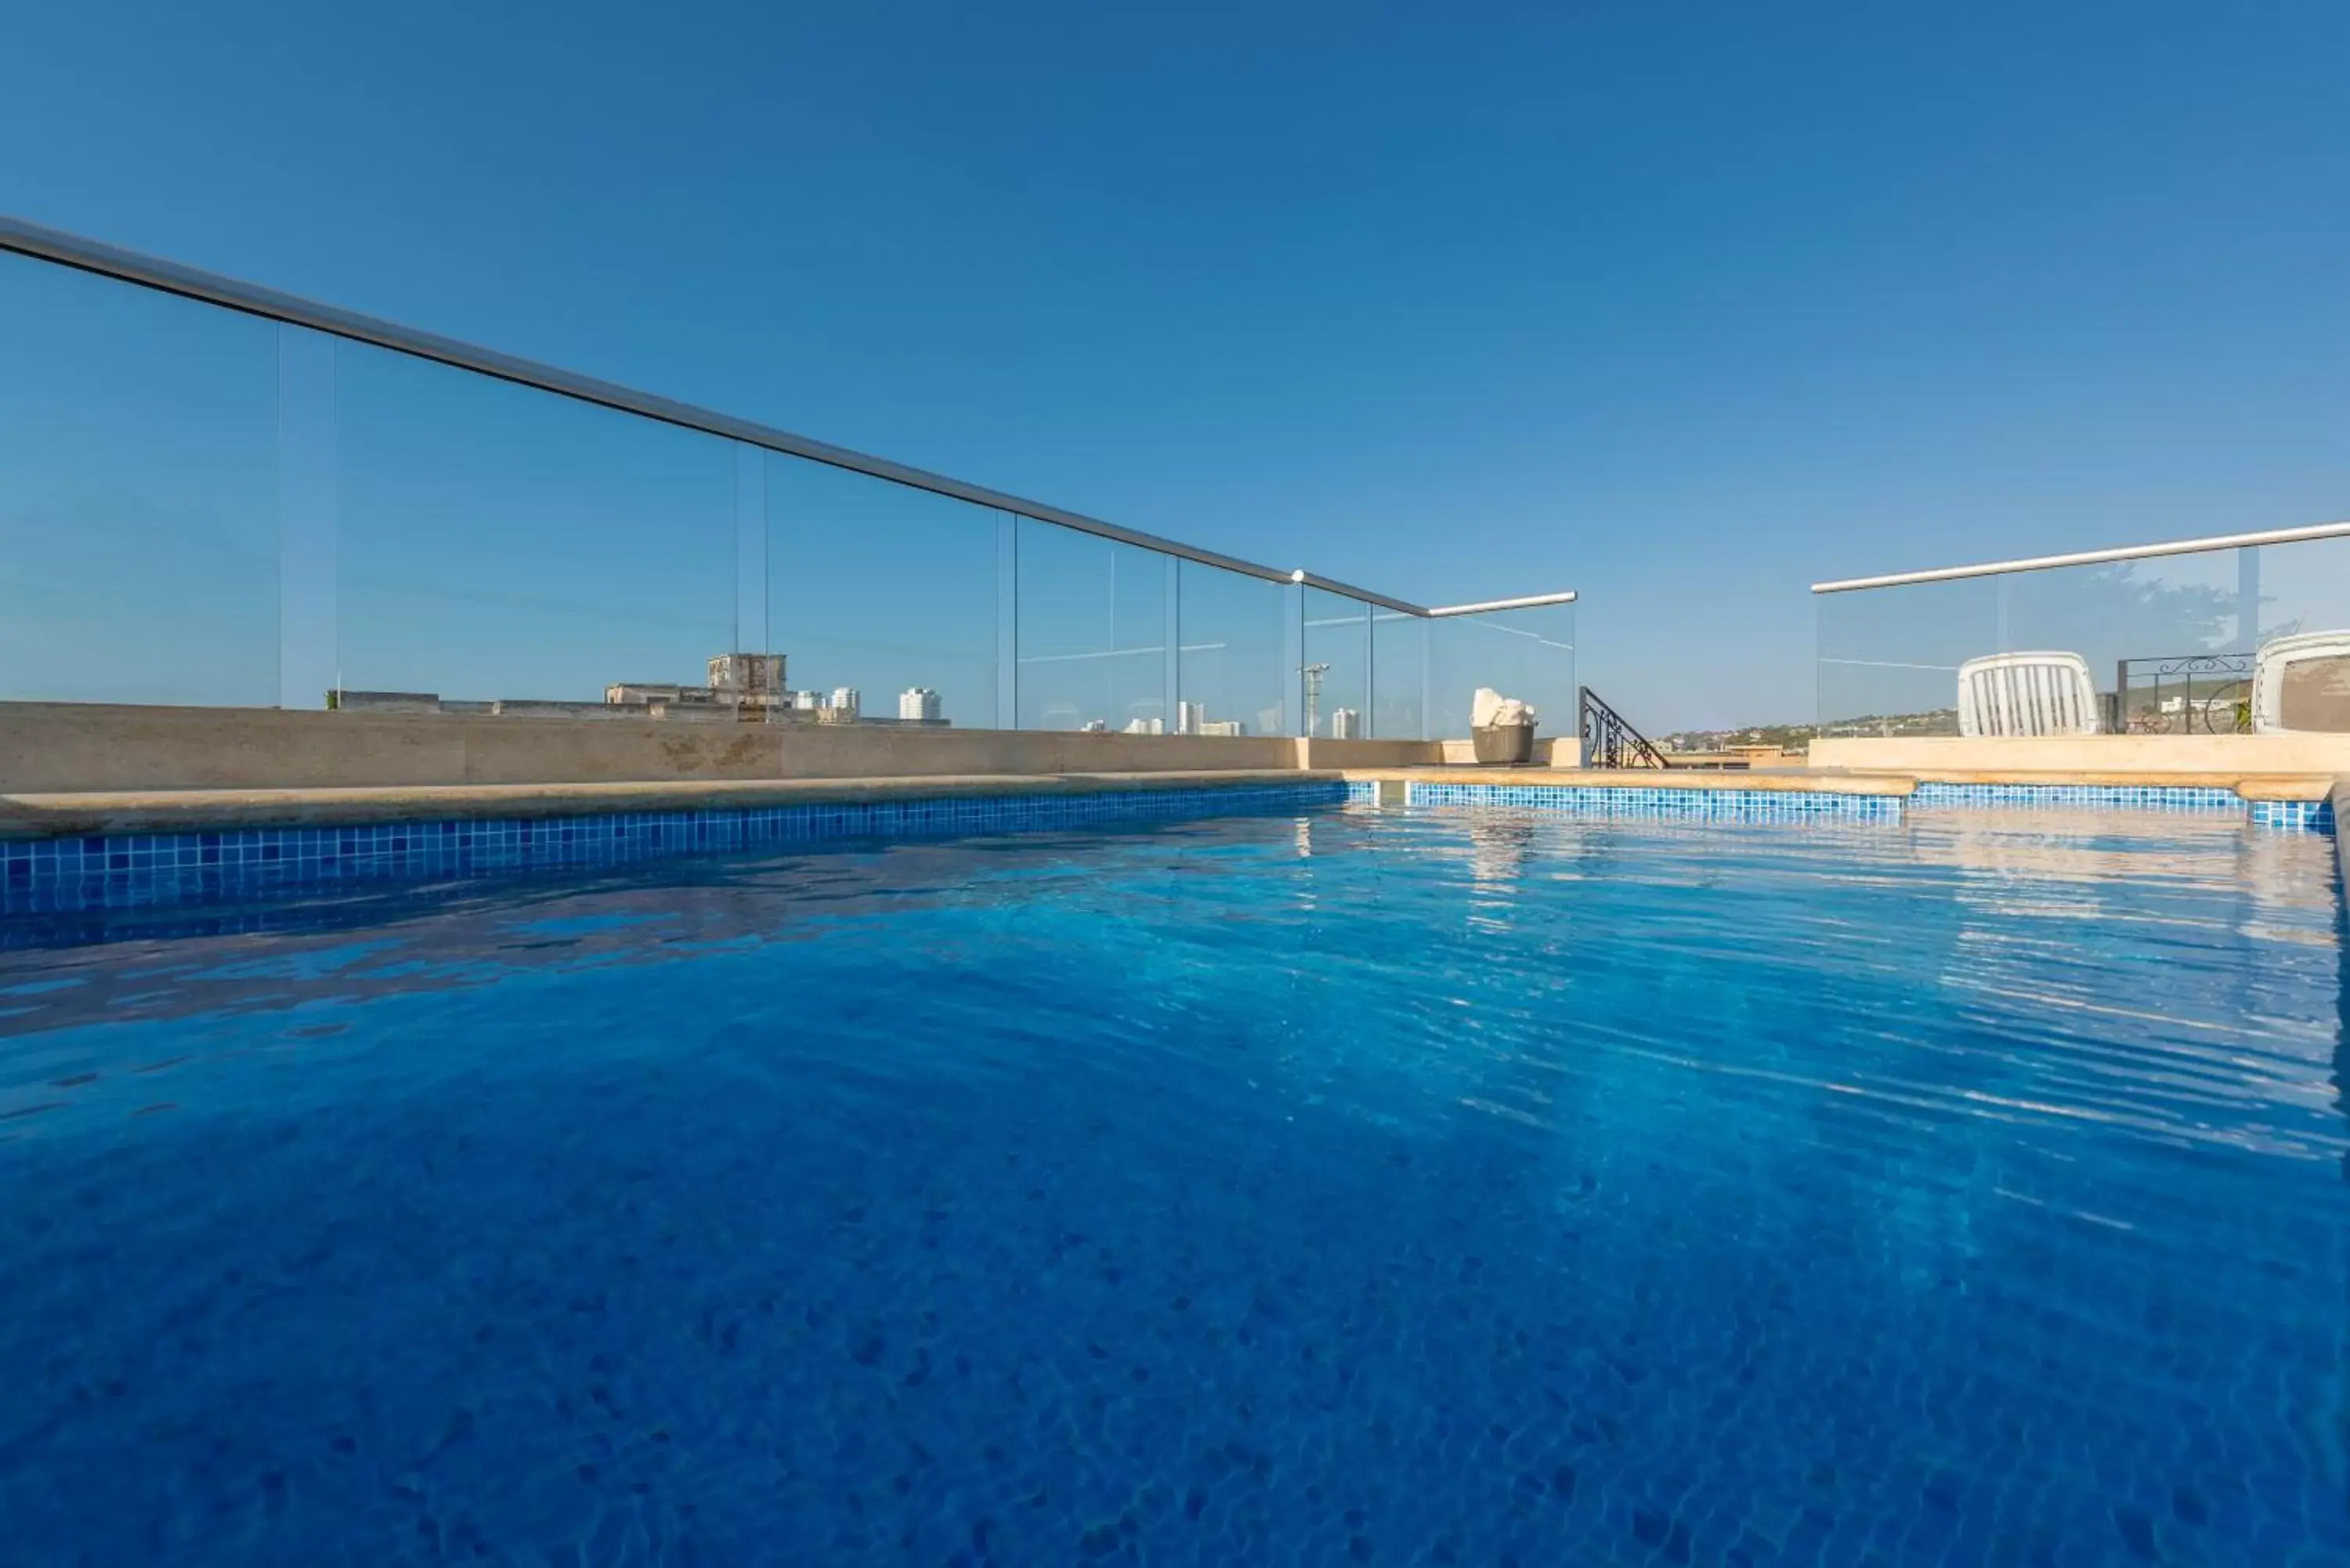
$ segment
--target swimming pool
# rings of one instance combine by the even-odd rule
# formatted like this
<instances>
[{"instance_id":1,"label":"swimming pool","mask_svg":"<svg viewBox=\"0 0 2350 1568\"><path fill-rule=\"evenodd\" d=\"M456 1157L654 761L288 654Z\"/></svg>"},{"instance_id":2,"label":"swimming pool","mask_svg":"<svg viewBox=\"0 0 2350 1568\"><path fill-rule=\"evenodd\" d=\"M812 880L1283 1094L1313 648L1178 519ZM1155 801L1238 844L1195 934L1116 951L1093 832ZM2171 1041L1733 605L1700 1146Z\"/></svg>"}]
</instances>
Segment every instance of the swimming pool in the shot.
<instances>
[{"instance_id":1,"label":"swimming pool","mask_svg":"<svg viewBox=\"0 0 2350 1568\"><path fill-rule=\"evenodd\" d=\"M2349 1557L2350 1200L2332 841L2187 815L1950 809L1886 821L1750 824L1350 807L1307 814L717 859L137 923L0 955L0 1508L22 1562L684 1563L2338 1563Z\"/></svg>"}]
</instances>

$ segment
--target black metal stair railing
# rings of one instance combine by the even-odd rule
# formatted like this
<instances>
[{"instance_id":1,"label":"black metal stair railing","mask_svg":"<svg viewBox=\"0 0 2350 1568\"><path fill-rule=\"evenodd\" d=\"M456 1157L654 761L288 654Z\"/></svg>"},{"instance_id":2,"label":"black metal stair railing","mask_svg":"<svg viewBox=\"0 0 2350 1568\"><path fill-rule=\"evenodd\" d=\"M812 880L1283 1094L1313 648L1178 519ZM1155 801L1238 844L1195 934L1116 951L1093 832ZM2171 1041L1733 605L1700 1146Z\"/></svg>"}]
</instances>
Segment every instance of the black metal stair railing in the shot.
<instances>
[{"instance_id":1,"label":"black metal stair railing","mask_svg":"<svg viewBox=\"0 0 2350 1568\"><path fill-rule=\"evenodd\" d=\"M2257 655L2245 651L2206 651L2162 658L2127 658L2117 660L2115 690L2105 697L2106 727L2110 732L2151 733L2231 733L2251 732L2251 689Z\"/></svg>"},{"instance_id":2,"label":"black metal stair railing","mask_svg":"<svg viewBox=\"0 0 2350 1568\"><path fill-rule=\"evenodd\" d=\"M1582 765L1590 768L1623 769L1649 767L1664 769L1673 766L1662 753L1627 722L1587 687L1578 687L1578 728Z\"/></svg>"}]
</instances>

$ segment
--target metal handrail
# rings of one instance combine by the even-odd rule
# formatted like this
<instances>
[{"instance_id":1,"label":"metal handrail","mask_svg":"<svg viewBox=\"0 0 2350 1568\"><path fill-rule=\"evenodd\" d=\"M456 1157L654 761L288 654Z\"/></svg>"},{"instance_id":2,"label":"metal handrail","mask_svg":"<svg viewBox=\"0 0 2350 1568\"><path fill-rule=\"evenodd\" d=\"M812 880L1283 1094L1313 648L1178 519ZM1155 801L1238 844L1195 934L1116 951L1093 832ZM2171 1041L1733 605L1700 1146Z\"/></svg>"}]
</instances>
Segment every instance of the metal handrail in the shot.
<instances>
[{"instance_id":1,"label":"metal handrail","mask_svg":"<svg viewBox=\"0 0 2350 1568\"><path fill-rule=\"evenodd\" d=\"M2316 524L2095 550L1812 584L1814 595L1946 581L2233 548L2285 544L2350 535L2350 519Z\"/></svg>"},{"instance_id":2,"label":"metal handrail","mask_svg":"<svg viewBox=\"0 0 2350 1568\"><path fill-rule=\"evenodd\" d=\"M1614 769L1650 767L1668 770L1674 765L1666 755L1587 686L1578 686L1578 735L1583 767Z\"/></svg>"},{"instance_id":3,"label":"metal handrail","mask_svg":"<svg viewBox=\"0 0 2350 1568\"><path fill-rule=\"evenodd\" d=\"M1278 569L660 396L125 249L0 213L0 249L446 365L551 393L805 459L1265 581L1311 586L1418 618L1575 600L1571 592L1439 610L1295 569Z\"/></svg>"},{"instance_id":4,"label":"metal handrail","mask_svg":"<svg viewBox=\"0 0 2350 1568\"><path fill-rule=\"evenodd\" d=\"M1579 597L1575 591L1569 591L1430 608L1423 613L1429 619L1469 616L1501 611L1573 603Z\"/></svg>"}]
</instances>

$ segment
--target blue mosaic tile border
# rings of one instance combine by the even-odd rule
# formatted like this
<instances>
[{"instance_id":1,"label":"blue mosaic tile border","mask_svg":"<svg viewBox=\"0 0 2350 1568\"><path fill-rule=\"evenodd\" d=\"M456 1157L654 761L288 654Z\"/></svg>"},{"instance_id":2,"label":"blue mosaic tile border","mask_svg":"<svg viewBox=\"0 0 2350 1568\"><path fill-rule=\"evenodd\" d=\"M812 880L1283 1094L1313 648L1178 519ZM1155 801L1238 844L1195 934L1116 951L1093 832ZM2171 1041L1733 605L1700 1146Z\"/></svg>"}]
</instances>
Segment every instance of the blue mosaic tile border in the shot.
<instances>
[{"instance_id":1,"label":"blue mosaic tile border","mask_svg":"<svg viewBox=\"0 0 2350 1568\"><path fill-rule=\"evenodd\" d=\"M2230 788L2214 787L2064 784L1995 784L1920 782L1911 799L1918 806L2053 805L2207 813L2241 814L2246 803Z\"/></svg>"},{"instance_id":2,"label":"blue mosaic tile border","mask_svg":"<svg viewBox=\"0 0 2350 1568\"><path fill-rule=\"evenodd\" d=\"M858 837L902 838L1066 828L1109 822L1284 812L1344 804L1349 793L1338 780L1258 786L1139 790L1076 794L975 796L735 809L632 813L532 819L473 819L0 842L0 913L163 906L367 883L437 880L509 871L603 866Z\"/></svg>"},{"instance_id":3,"label":"blue mosaic tile border","mask_svg":"<svg viewBox=\"0 0 2350 1568\"><path fill-rule=\"evenodd\" d=\"M1967 784L1925 782L1918 784L1911 802L1919 808L2002 806L2034 807L2064 806L2226 815L2247 819L2255 828L2333 833L2335 823L2329 800L2247 803L2230 788L2206 786L2027 784Z\"/></svg>"},{"instance_id":4,"label":"blue mosaic tile border","mask_svg":"<svg viewBox=\"0 0 2350 1568\"><path fill-rule=\"evenodd\" d=\"M1523 807L1607 817L1698 818L1755 822L1811 820L1897 822L1902 819L1900 797L1824 792L1534 784L1468 784L1411 782L1406 788L1410 805Z\"/></svg>"},{"instance_id":5,"label":"blue mosaic tile border","mask_svg":"<svg viewBox=\"0 0 2350 1568\"><path fill-rule=\"evenodd\" d=\"M1744 821L1837 820L1898 821L1906 815L1901 798L1831 793L1534 784L1407 783L1407 801L1415 805L1524 807L1615 817L1691 817ZM1968 784L1920 782L1905 806L1924 809L1964 807L2082 807L2099 810L2145 810L2235 816L2262 829L2334 833L2336 825L2330 801L2246 802L2230 788L2199 786L2031 784ZM1349 804L1377 804L1377 784L1357 781L1347 786Z\"/></svg>"},{"instance_id":6,"label":"blue mosaic tile border","mask_svg":"<svg viewBox=\"0 0 2350 1568\"><path fill-rule=\"evenodd\" d=\"M2330 834L2336 831L2336 824L2330 799L2311 801L2256 801L2249 803L2249 821L2255 827L2293 831L2309 831Z\"/></svg>"},{"instance_id":7,"label":"blue mosaic tile border","mask_svg":"<svg viewBox=\"0 0 2350 1568\"><path fill-rule=\"evenodd\" d=\"M1376 781L1347 781L1346 787L1346 802L1351 805L1377 805L1378 786Z\"/></svg>"}]
</instances>

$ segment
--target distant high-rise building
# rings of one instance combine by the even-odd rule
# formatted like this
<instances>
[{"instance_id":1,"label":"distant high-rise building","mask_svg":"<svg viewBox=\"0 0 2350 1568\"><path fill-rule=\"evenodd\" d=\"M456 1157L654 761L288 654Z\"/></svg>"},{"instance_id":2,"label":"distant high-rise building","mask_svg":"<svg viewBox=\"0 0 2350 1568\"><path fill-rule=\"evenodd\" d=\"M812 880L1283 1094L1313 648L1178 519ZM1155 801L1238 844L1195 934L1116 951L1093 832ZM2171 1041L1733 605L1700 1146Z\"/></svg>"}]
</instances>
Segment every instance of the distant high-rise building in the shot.
<instances>
[{"instance_id":1,"label":"distant high-rise building","mask_svg":"<svg viewBox=\"0 0 2350 1568\"><path fill-rule=\"evenodd\" d=\"M1138 717L1130 720L1125 727L1124 732L1129 734L1160 734L1164 732L1164 721L1158 717L1144 718Z\"/></svg>"},{"instance_id":2,"label":"distant high-rise building","mask_svg":"<svg viewBox=\"0 0 2350 1568\"><path fill-rule=\"evenodd\" d=\"M860 694L857 688L841 687L835 690L827 705L837 721L854 721L861 712Z\"/></svg>"},{"instance_id":3,"label":"distant high-rise building","mask_svg":"<svg viewBox=\"0 0 2350 1568\"><path fill-rule=\"evenodd\" d=\"M1177 733L1181 734L1196 734L1205 732L1204 726L1208 723L1205 703L1181 700L1178 704L1178 716Z\"/></svg>"},{"instance_id":4,"label":"distant high-rise building","mask_svg":"<svg viewBox=\"0 0 2350 1568\"><path fill-rule=\"evenodd\" d=\"M1358 711L1343 707L1333 710L1330 718L1330 735L1333 739L1348 740L1360 738L1360 714Z\"/></svg>"},{"instance_id":5,"label":"distant high-rise building","mask_svg":"<svg viewBox=\"0 0 2350 1568\"><path fill-rule=\"evenodd\" d=\"M791 691L789 705L795 711L809 712L817 711L823 705L821 693L813 691Z\"/></svg>"},{"instance_id":6,"label":"distant high-rise building","mask_svg":"<svg viewBox=\"0 0 2350 1568\"><path fill-rule=\"evenodd\" d=\"M902 721L938 722L942 716L941 701L938 692L933 690L917 687L901 691L899 701L898 717Z\"/></svg>"},{"instance_id":7,"label":"distant high-rise building","mask_svg":"<svg viewBox=\"0 0 2350 1568\"><path fill-rule=\"evenodd\" d=\"M1319 733L1318 713L1322 684L1331 667L1329 663L1326 661L1304 665L1301 670L1304 684L1304 734L1310 737Z\"/></svg>"}]
</instances>

